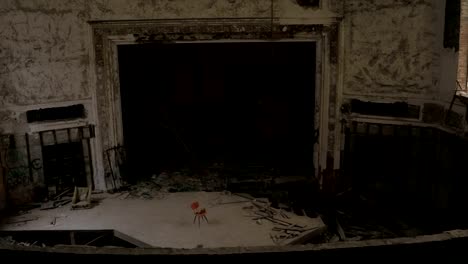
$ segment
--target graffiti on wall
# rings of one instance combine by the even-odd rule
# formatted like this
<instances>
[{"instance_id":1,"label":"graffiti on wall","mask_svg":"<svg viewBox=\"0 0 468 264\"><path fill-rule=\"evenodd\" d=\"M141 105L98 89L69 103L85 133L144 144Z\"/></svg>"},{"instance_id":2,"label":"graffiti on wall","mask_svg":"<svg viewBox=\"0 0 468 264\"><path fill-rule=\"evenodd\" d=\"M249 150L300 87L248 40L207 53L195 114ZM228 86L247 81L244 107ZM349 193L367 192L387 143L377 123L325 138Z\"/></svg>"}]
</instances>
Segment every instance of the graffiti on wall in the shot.
<instances>
[{"instance_id":1,"label":"graffiti on wall","mask_svg":"<svg viewBox=\"0 0 468 264\"><path fill-rule=\"evenodd\" d=\"M32 172L42 169L42 161L38 158L31 160L28 157L26 147L22 148L18 148L9 144L4 144L2 150L0 154L0 159L2 167L5 173L6 177L7 186L11 188L20 185L29 184L33 181Z\"/></svg>"}]
</instances>

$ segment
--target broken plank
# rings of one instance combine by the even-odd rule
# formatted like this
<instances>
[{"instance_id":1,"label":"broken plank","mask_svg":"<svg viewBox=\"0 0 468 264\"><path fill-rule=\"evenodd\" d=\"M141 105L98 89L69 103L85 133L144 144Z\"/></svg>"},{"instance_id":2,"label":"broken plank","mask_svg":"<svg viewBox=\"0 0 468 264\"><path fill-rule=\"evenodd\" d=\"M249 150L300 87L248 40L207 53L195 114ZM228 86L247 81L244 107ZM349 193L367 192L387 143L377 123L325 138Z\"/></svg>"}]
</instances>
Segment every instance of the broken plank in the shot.
<instances>
[{"instance_id":1,"label":"broken plank","mask_svg":"<svg viewBox=\"0 0 468 264\"><path fill-rule=\"evenodd\" d=\"M68 189L57 195L53 198L52 199L52 200L56 200L60 198L71 191L72 191L72 188L68 188Z\"/></svg>"},{"instance_id":2,"label":"broken plank","mask_svg":"<svg viewBox=\"0 0 468 264\"><path fill-rule=\"evenodd\" d=\"M288 219L290 219L290 217L281 209L280 208L279 212L282 217Z\"/></svg>"},{"instance_id":3,"label":"broken plank","mask_svg":"<svg viewBox=\"0 0 468 264\"><path fill-rule=\"evenodd\" d=\"M283 244L286 245L295 245L304 244L311 240L311 239L316 237L323 233L326 229L326 227L318 227L316 228L311 229L308 231L304 232L298 236L294 238L283 241Z\"/></svg>"},{"instance_id":4,"label":"broken plank","mask_svg":"<svg viewBox=\"0 0 468 264\"><path fill-rule=\"evenodd\" d=\"M62 200L57 202L56 205L58 207L60 207L67 204L71 202L71 199L66 199L68 200Z\"/></svg>"},{"instance_id":5,"label":"broken plank","mask_svg":"<svg viewBox=\"0 0 468 264\"><path fill-rule=\"evenodd\" d=\"M271 239L273 242L273 243L278 244L278 242L276 238L270 233L269 234L269 235Z\"/></svg>"},{"instance_id":6,"label":"broken plank","mask_svg":"<svg viewBox=\"0 0 468 264\"><path fill-rule=\"evenodd\" d=\"M265 218L265 219L270 220L270 221L281 225L287 226L291 226L294 224L281 220L268 216L266 217Z\"/></svg>"},{"instance_id":7,"label":"broken plank","mask_svg":"<svg viewBox=\"0 0 468 264\"><path fill-rule=\"evenodd\" d=\"M40 210L45 210L54 209L58 207L56 206L54 201L48 201L50 202L43 203L41 206Z\"/></svg>"},{"instance_id":8,"label":"broken plank","mask_svg":"<svg viewBox=\"0 0 468 264\"><path fill-rule=\"evenodd\" d=\"M311 228L303 228L287 227L282 227L276 226L278 227L274 227L273 230L277 229L279 230L296 231L300 232L304 232L314 229L318 228L317 227Z\"/></svg>"},{"instance_id":9,"label":"broken plank","mask_svg":"<svg viewBox=\"0 0 468 264\"><path fill-rule=\"evenodd\" d=\"M270 207L268 204L266 205L261 204L255 201L251 201L251 203L259 209L262 210L266 210L264 211L268 212L273 215L277 215L278 213L279 212L275 209Z\"/></svg>"},{"instance_id":10,"label":"broken plank","mask_svg":"<svg viewBox=\"0 0 468 264\"><path fill-rule=\"evenodd\" d=\"M338 234L339 234L340 240L344 241L346 240L346 236L344 231L342 227L339 222L338 218L336 218L336 226Z\"/></svg>"},{"instance_id":11,"label":"broken plank","mask_svg":"<svg viewBox=\"0 0 468 264\"><path fill-rule=\"evenodd\" d=\"M226 202L218 203L218 205L222 205L231 204L241 203L250 202L249 200L246 200L242 201L236 201Z\"/></svg>"},{"instance_id":12,"label":"broken plank","mask_svg":"<svg viewBox=\"0 0 468 264\"><path fill-rule=\"evenodd\" d=\"M246 199L247 199L251 201L255 201L263 203L268 203L268 201L265 201L264 198L256 198L248 194L240 193L234 193L232 194Z\"/></svg>"}]
</instances>

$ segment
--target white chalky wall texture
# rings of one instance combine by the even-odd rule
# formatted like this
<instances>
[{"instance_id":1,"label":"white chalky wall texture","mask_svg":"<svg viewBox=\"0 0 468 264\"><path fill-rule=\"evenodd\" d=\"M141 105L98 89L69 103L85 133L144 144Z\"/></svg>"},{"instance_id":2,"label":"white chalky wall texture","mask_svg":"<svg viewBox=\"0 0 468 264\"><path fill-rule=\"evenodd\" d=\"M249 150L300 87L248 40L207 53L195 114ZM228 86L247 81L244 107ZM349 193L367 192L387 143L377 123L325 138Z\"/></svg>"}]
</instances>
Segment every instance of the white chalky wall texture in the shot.
<instances>
[{"instance_id":1,"label":"white chalky wall texture","mask_svg":"<svg viewBox=\"0 0 468 264\"><path fill-rule=\"evenodd\" d=\"M0 2L0 30L2 37L0 44L0 107L15 105L28 105L91 98L89 79L90 64L89 51L92 47L89 34L87 21L94 20L198 18L268 17L270 13L270 0L175 0L153 1L115 0L110 1L60 0L5 0ZM345 75L344 90L345 94L373 94L414 96L428 98L438 93L438 77L433 71L439 55L437 46L440 41L437 23L443 23L443 12L433 11L436 0L383 0L379 1L359 0L341 2L336 0L330 2L345 11ZM300 7L292 0L278 0L274 4L277 15L288 18L301 17L313 17L314 10ZM1 113L5 122L15 117L10 113Z\"/></svg>"},{"instance_id":2,"label":"white chalky wall texture","mask_svg":"<svg viewBox=\"0 0 468 264\"><path fill-rule=\"evenodd\" d=\"M403 0L383 0L375 1L346 1L345 8L345 19L349 22L346 41L346 56L345 79L344 92L350 94L373 94L397 97L413 97L435 99L438 94L438 71L437 67L443 39L444 6L432 0L411 1Z\"/></svg>"}]
</instances>

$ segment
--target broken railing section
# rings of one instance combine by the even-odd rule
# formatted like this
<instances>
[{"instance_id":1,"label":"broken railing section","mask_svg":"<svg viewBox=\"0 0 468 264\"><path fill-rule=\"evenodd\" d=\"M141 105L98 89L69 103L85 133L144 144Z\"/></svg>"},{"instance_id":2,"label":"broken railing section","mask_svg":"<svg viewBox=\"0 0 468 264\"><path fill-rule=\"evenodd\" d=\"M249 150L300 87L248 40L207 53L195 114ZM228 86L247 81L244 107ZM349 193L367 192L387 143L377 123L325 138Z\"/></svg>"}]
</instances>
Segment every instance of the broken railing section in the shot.
<instances>
[{"instance_id":1,"label":"broken railing section","mask_svg":"<svg viewBox=\"0 0 468 264\"><path fill-rule=\"evenodd\" d=\"M127 160L127 151L125 147L118 145L113 147L109 148L104 151L106 162L106 185L109 191L116 191L125 186L128 181L127 176L127 169L128 165Z\"/></svg>"},{"instance_id":2,"label":"broken railing section","mask_svg":"<svg viewBox=\"0 0 468 264\"><path fill-rule=\"evenodd\" d=\"M436 125L453 130L455 132L460 132L467 127L468 120L467 109L468 100L462 96L454 96L452 102L448 105L433 103L425 103L421 105L411 104L404 102L394 102L390 103L386 102L378 102L364 101L356 99L352 99L346 102L342 105L341 110L346 119L352 119L356 117L373 118L378 118L382 117L387 118L392 118L392 120L402 120L410 122L414 122L415 126L421 123ZM458 105L464 105L465 112L454 111L454 102Z\"/></svg>"}]
</instances>

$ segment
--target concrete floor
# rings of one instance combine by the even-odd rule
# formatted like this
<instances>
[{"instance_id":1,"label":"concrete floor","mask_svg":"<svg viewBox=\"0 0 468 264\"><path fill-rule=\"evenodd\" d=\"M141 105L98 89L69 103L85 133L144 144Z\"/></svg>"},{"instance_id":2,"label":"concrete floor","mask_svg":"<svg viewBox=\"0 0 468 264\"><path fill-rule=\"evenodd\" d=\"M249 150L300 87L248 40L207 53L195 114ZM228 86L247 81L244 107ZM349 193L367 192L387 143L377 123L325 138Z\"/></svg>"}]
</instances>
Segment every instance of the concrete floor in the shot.
<instances>
[{"instance_id":1,"label":"concrete floor","mask_svg":"<svg viewBox=\"0 0 468 264\"><path fill-rule=\"evenodd\" d=\"M251 204L247 202L222 204L235 201L242 201L246 199L233 195L227 195L217 192L181 192L179 193L169 193L162 197L150 200L130 199L125 199L117 194L105 194L93 195L93 199L98 199L99 203L94 208L83 210L70 210L70 204L55 209L45 210L34 209L30 213L6 219L0 227L0 230L80 230L103 229L114 229L150 245L157 247L184 248L194 248L201 245L206 248L231 247L270 246L274 244L270 237L271 230L274 225L268 221L262 221L260 225L250 217L248 211L241 208ZM190 207L193 201L198 201L201 207L206 207L209 223L202 222L200 227L193 223L194 215ZM314 219L303 217L303 221L311 225L323 226L323 222L318 218ZM16 224L6 224L4 223L38 216L37 220ZM55 225L50 224L57 217Z\"/></svg>"}]
</instances>

